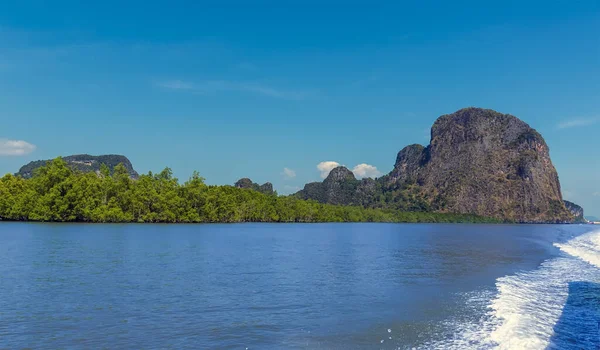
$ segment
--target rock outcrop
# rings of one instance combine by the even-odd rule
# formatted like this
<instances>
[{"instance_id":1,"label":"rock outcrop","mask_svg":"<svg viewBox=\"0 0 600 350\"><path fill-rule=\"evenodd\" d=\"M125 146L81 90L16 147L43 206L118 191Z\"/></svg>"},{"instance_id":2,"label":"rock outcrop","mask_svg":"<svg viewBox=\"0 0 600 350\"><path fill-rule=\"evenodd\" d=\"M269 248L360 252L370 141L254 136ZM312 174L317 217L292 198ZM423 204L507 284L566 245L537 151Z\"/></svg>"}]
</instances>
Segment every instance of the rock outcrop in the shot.
<instances>
[{"instance_id":1,"label":"rock outcrop","mask_svg":"<svg viewBox=\"0 0 600 350\"><path fill-rule=\"evenodd\" d=\"M584 217L584 211L582 207L572 202L565 200L564 201L565 207L568 209L575 218L576 222L585 222L586 220Z\"/></svg>"},{"instance_id":2,"label":"rock outcrop","mask_svg":"<svg viewBox=\"0 0 600 350\"><path fill-rule=\"evenodd\" d=\"M320 202L339 205L350 205L369 206L373 200L374 196L381 191L380 184L373 179L369 178L357 179L352 171L343 166L339 166L331 170L326 179L322 182L315 182L305 185L304 189L295 194L296 197L307 200L316 200Z\"/></svg>"},{"instance_id":3,"label":"rock outcrop","mask_svg":"<svg viewBox=\"0 0 600 350\"><path fill-rule=\"evenodd\" d=\"M313 199L321 202L342 205L349 205L354 204L355 192L359 182L351 171L345 167L341 166L333 169L324 181L307 184L304 189L298 193L298 197L305 199Z\"/></svg>"},{"instance_id":4,"label":"rock outcrop","mask_svg":"<svg viewBox=\"0 0 600 350\"><path fill-rule=\"evenodd\" d=\"M527 124L514 116L480 108L467 108L438 118L431 129L431 141L429 146L411 145L399 151L393 171L377 180L367 180L364 186L372 190L359 190L359 184L348 169L336 171L321 183L311 183L296 195L305 199L313 199L324 203L341 204L358 204L367 206L471 214L520 222L573 222L573 215L568 211L563 202L557 173L551 161L548 147L541 135Z\"/></svg>"},{"instance_id":5,"label":"rock outcrop","mask_svg":"<svg viewBox=\"0 0 600 350\"><path fill-rule=\"evenodd\" d=\"M265 194L272 195L275 193L273 189L273 185L269 182L267 182L261 185L258 184L253 182L248 178L242 178L237 181L234 185L234 186L238 188L242 188L251 189Z\"/></svg>"},{"instance_id":6,"label":"rock outcrop","mask_svg":"<svg viewBox=\"0 0 600 350\"><path fill-rule=\"evenodd\" d=\"M73 170L84 172L99 172L102 164L105 164L110 169L111 173L118 164L123 164L130 175L131 179L136 179L140 176L134 169L129 159L122 155L107 155L93 156L85 154L67 156L62 158ZM31 178L33 175L35 170L52 160L37 160L29 163L20 168L19 172L15 174L24 178Z\"/></svg>"}]
</instances>

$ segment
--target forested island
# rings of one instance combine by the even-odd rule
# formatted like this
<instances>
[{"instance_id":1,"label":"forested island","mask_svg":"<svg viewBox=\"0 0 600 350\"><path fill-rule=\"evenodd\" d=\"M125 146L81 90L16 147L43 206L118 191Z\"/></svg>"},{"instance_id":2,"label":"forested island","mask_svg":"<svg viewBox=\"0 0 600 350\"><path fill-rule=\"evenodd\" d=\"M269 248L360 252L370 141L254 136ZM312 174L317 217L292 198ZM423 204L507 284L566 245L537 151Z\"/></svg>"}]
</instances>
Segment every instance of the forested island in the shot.
<instances>
[{"instance_id":1,"label":"forested island","mask_svg":"<svg viewBox=\"0 0 600 350\"><path fill-rule=\"evenodd\" d=\"M472 214L521 223L567 223L584 221L582 208L573 203L563 201L559 176L551 160L549 147L540 133L515 116L486 109L469 107L439 117L432 126L429 145L408 145L399 152L391 172L375 179L368 178L356 179L352 171L342 166L333 169L324 181L306 184L303 189L295 194L297 198L316 200L322 203L341 205L356 205L368 208L391 208L399 210Z\"/></svg>"},{"instance_id":2,"label":"forested island","mask_svg":"<svg viewBox=\"0 0 600 350\"><path fill-rule=\"evenodd\" d=\"M25 164L16 175L6 175L0 182L0 220L107 222L456 222L585 223L583 207L563 199L558 174L550 158L550 150L543 137L526 123L514 116L487 109L470 107L439 117L432 126L430 144L425 146L415 144L404 147L398 154L391 172L378 178L356 178L352 171L342 166L332 169L323 181L306 184L303 189L289 196L278 196L269 181L261 185L243 177L232 186L208 186L197 172L187 182L180 184L168 167L157 174L138 175L127 157L120 155L94 156L83 154Z\"/></svg>"},{"instance_id":3,"label":"forested island","mask_svg":"<svg viewBox=\"0 0 600 350\"><path fill-rule=\"evenodd\" d=\"M293 196L279 196L275 193L265 194L251 188L241 188L233 186L207 186L198 172L194 172L190 179L182 184L173 175L171 169L167 168L157 174L149 173L133 179L129 171L122 163L111 169L103 163L97 172L83 172L68 165L66 161L59 157L36 168L30 178L8 174L0 179L0 219L18 221L69 222L91 222L104 223L115 222L160 223L225 223L248 222L437 222L470 222L477 223L501 221L474 215L422 212L405 212L389 209L376 209L326 204L311 200L303 200Z\"/></svg>"}]
</instances>

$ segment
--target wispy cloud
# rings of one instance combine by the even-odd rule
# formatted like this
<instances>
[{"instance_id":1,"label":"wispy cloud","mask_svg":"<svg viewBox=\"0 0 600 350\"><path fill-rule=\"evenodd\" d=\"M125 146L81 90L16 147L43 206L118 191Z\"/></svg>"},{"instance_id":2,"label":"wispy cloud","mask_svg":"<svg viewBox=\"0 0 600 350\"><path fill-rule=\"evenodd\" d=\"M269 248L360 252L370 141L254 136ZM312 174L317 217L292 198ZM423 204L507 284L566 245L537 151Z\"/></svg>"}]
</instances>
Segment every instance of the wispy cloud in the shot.
<instances>
[{"instance_id":1,"label":"wispy cloud","mask_svg":"<svg viewBox=\"0 0 600 350\"><path fill-rule=\"evenodd\" d=\"M594 196L600 197L600 192L594 192L593 195Z\"/></svg>"},{"instance_id":2,"label":"wispy cloud","mask_svg":"<svg viewBox=\"0 0 600 350\"><path fill-rule=\"evenodd\" d=\"M251 93L264 96L283 99L297 100L301 100L309 96L311 93L305 92L279 89L274 87L255 82L246 82L222 80L208 80L195 83L179 80L170 80L155 83L156 86L167 89L174 90L185 90L202 94L207 94L223 92L242 92Z\"/></svg>"},{"instance_id":3,"label":"wispy cloud","mask_svg":"<svg viewBox=\"0 0 600 350\"><path fill-rule=\"evenodd\" d=\"M36 146L25 141L21 140L0 139L0 156L19 156L26 155L36 150Z\"/></svg>"},{"instance_id":4,"label":"wispy cloud","mask_svg":"<svg viewBox=\"0 0 600 350\"><path fill-rule=\"evenodd\" d=\"M289 179L297 177L296 176L296 172L293 170L286 167L283 170L282 174L285 178Z\"/></svg>"},{"instance_id":5,"label":"wispy cloud","mask_svg":"<svg viewBox=\"0 0 600 350\"><path fill-rule=\"evenodd\" d=\"M570 128L587 126L595 124L599 122L600 121L600 117L592 117L590 118L575 118L561 122L557 125L558 130L559 129L563 129Z\"/></svg>"},{"instance_id":6,"label":"wispy cloud","mask_svg":"<svg viewBox=\"0 0 600 350\"><path fill-rule=\"evenodd\" d=\"M201 62L213 59L227 59L231 49L223 43L213 38L206 38L189 41L181 41L174 43L165 43L142 41L134 42L114 40L97 41L61 40L61 43L54 43L57 35L75 33L58 33L49 31L23 30L15 28L0 26L0 59L13 70L25 70L30 73L32 67L48 69L59 65L64 68L75 67L79 70L90 65L96 70L104 70L109 71L113 66L112 62L116 59L123 65L127 65L132 61L144 60L152 64L167 64L175 65L185 62Z\"/></svg>"}]
</instances>

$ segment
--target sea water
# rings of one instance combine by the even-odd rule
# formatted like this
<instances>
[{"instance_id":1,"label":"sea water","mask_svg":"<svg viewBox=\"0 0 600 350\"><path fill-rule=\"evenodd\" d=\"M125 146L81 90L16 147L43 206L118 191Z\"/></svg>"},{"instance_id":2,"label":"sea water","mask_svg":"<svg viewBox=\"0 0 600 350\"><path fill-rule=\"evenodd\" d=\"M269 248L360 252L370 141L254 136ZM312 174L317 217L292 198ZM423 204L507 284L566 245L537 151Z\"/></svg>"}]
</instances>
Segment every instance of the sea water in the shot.
<instances>
[{"instance_id":1,"label":"sea water","mask_svg":"<svg viewBox=\"0 0 600 350\"><path fill-rule=\"evenodd\" d=\"M315 224L153 225L112 225L0 223L0 349L94 349L98 348L175 349L515 349L597 349L600 345L600 231L589 225Z\"/></svg>"}]
</instances>

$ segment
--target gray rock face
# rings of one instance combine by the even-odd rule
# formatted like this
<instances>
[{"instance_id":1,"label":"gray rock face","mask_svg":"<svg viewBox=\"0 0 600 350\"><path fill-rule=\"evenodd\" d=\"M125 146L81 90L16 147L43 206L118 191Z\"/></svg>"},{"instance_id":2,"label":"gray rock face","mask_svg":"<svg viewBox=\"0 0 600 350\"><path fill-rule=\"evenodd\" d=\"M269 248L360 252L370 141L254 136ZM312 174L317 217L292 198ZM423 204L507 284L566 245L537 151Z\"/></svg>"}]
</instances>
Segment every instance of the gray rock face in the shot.
<instances>
[{"instance_id":1,"label":"gray rock face","mask_svg":"<svg viewBox=\"0 0 600 350\"><path fill-rule=\"evenodd\" d=\"M323 182L323 187L327 203L338 204L347 204L345 203L353 204L356 188L358 185L358 181L350 170L342 166L334 168Z\"/></svg>"},{"instance_id":2,"label":"gray rock face","mask_svg":"<svg viewBox=\"0 0 600 350\"><path fill-rule=\"evenodd\" d=\"M371 205L376 199L376 197L381 191L381 187L379 183L375 180L371 178L362 178L356 188L355 194L353 196L353 202L355 205L359 205L367 207Z\"/></svg>"},{"instance_id":3,"label":"gray rock face","mask_svg":"<svg viewBox=\"0 0 600 350\"><path fill-rule=\"evenodd\" d=\"M328 203L342 205L351 205L355 204L356 190L360 182L355 177L351 171L345 167L339 166L330 171L326 179L322 183L317 182L307 184L304 189L296 194L299 198L316 200L323 203Z\"/></svg>"},{"instance_id":4,"label":"gray rock face","mask_svg":"<svg viewBox=\"0 0 600 350\"><path fill-rule=\"evenodd\" d=\"M333 183L331 184L336 183L343 182L347 180L355 181L356 179L354 175L350 170L343 166L339 166L331 170L324 182Z\"/></svg>"},{"instance_id":5,"label":"gray rock face","mask_svg":"<svg viewBox=\"0 0 600 350\"><path fill-rule=\"evenodd\" d=\"M274 191L272 183L268 182L264 183L264 184L259 186L259 192L261 192L267 194L273 194L274 192Z\"/></svg>"},{"instance_id":6,"label":"gray rock face","mask_svg":"<svg viewBox=\"0 0 600 350\"><path fill-rule=\"evenodd\" d=\"M252 189L254 186L255 184L258 188L258 184L253 183L251 179L247 178L240 178L234 185L235 187L240 188L245 188Z\"/></svg>"},{"instance_id":7,"label":"gray rock face","mask_svg":"<svg viewBox=\"0 0 600 350\"><path fill-rule=\"evenodd\" d=\"M140 176L134 169L129 159L122 155L107 155L93 156L85 154L74 155L63 157L63 159L73 170L84 172L99 172L101 164L107 165L111 172L111 173L118 164L123 164L129 173L131 178L136 179ZM37 160L29 163L20 168L19 172L15 175L25 178L31 178L33 175L35 170L52 160Z\"/></svg>"},{"instance_id":8,"label":"gray rock face","mask_svg":"<svg viewBox=\"0 0 600 350\"><path fill-rule=\"evenodd\" d=\"M576 219L576 221L581 222L582 222L586 221L584 217L584 211L582 207L572 202L565 200L564 199L564 203L566 207Z\"/></svg>"},{"instance_id":9,"label":"gray rock face","mask_svg":"<svg viewBox=\"0 0 600 350\"><path fill-rule=\"evenodd\" d=\"M551 161L548 147L540 134L525 123L512 115L503 114L490 110L475 108L466 108L451 114L442 116L434 123L431 133L431 143L428 149L427 160L417 172L425 192L436 202L435 210L463 213L469 213L512 220L522 222L558 222L572 219L562 201L558 175Z\"/></svg>"},{"instance_id":10,"label":"gray rock face","mask_svg":"<svg viewBox=\"0 0 600 350\"><path fill-rule=\"evenodd\" d=\"M558 176L550 158L549 149L541 135L527 124L514 116L480 108L465 108L437 119L431 130L430 146L410 145L399 151L393 171L377 180L357 181L348 169L336 168L323 183L312 183L296 194L301 198L317 200L324 203L358 205L399 209L427 210L478 215L521 222L573 222L573 216L563 204Z\"/></svg>"},{"instance_id":11,"label":"gray rock face","mask_svg":"<svg viewBox=\"0 0 600 350\"><path fill-rule=\"evenodd\" d=\"M421 145L415 144L404 147L399 153L398 153L394 167L394 168L386 180L389 185L396 183L413 183L417 182L422 166L428 161L429 149L427 149Z\"/></svg>"}]
</instances>

